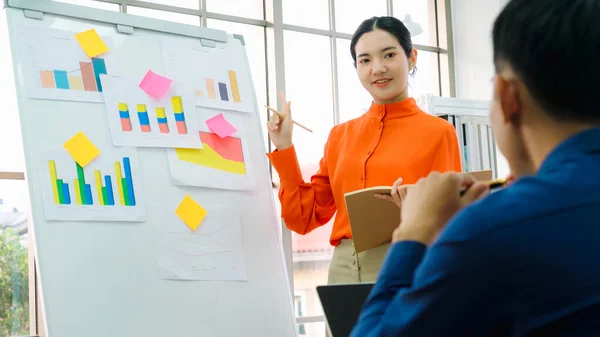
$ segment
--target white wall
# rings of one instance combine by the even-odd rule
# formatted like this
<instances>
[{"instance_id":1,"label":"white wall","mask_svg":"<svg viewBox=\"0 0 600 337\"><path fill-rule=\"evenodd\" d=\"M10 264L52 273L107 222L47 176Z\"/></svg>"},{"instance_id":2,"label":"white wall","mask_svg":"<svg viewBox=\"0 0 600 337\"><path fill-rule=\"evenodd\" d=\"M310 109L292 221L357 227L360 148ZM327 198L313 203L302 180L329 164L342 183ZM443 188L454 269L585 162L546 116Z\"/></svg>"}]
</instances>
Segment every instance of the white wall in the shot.
<instances>
[{"instance_id":1,"label":"white wall","mask_svg":"<svg viewBox=\"0 0 600 337\"><path fill-rule=\"evenodd\" d=\"M494 74L493 57L491 33L494 20L508 0L451 0L454 41L455 66L456 82L456 94L458 98L489 100L492 94L492 78ZM504 157L499 153L498 164L499 177L504 177L510 172Z\"/></svg>"}]
</instances>

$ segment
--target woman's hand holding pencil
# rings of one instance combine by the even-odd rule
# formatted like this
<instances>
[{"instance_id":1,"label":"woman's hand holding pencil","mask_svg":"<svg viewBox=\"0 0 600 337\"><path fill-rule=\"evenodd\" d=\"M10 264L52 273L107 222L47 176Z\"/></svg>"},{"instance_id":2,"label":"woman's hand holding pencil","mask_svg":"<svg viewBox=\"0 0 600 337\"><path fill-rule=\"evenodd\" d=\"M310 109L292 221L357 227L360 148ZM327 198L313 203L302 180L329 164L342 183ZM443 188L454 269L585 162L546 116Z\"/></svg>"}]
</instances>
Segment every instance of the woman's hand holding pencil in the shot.
<instances>
[{"instance_id":1,"label":"woman's hand holding pencil","mask_svg":"<svg viewBox=\"0 0 600 337\"><path fill-rule=\"evenodd\" d=\"M278 111L270 107L266 106L272 113L267 124L268 130L271 140L278 150L283 150L293 146L292 139L293 123L310 132L313 131L292 120L291 106L291 102L286 101L285 96L282 92L280 96L282 103L281 111Z\"/></svg>"}]
</instances>

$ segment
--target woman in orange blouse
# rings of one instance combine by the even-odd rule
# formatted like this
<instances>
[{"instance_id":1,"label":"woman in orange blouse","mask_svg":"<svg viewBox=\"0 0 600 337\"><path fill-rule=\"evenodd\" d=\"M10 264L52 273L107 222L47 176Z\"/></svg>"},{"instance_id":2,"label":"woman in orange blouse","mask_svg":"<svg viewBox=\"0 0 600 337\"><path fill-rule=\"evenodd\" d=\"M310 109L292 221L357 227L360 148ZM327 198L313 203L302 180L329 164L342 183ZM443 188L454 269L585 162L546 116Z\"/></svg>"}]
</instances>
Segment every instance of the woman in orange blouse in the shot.
<instances>
[{"instance_id":1,"label":"woman in orange blouse","mask_svg":"<svg viewBox=\"0 0 600 337\"><path fill-rule=\"evenodd\" d=\"M273 114L268 123L269 134L276 148L268 157L280 176L281 182L279 197L282 205L282 216L288 228L300 234L305 234L327 223L336 214L330 239L330 244L336 247L329 271L329 283L373 282L389 245L382 246L357 254L353 247L352 238L344 197L345 193L368 187L380 185L391 185L401 176L404 184L412 184L432 171L461 171L460 156L455 130L451 124L440 118L426 114L418 108L414 99L408 96L408 75L414 70L417 59L417 51L413 48L409 32L402 22L392 17L374 17L363 22L352 37L351 52L359 78L363 86L372 96L373 102L369 110L360 117L336 126L331 130L318 171L311 179L310 183L303 181L292 139L292 123L290 103L286 102L282 107L283 118Z\"/></svg>"}]
</instances>

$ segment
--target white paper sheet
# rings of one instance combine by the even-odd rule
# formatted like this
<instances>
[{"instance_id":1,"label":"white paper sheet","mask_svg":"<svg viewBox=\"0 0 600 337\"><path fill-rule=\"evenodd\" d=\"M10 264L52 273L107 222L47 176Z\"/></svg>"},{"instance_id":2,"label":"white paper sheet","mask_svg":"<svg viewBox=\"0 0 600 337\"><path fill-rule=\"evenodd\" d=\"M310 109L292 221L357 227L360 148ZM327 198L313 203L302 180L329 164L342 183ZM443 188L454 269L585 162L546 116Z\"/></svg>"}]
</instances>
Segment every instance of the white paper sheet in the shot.
<instances>
[{"instance_id":1,"label":"white paper sheet","mask_svg":"<svg viewBox=\"0 0 600 337\"><path fill-rule=\"evenodd\" d=\"M78 221L119 221L144 222L146 216L143 190L136 148L124 147L105 150L90 163L83 168L83 183L81 178L78 179L78 170L75 162L66 151L56 151L45 153L39 163L39 170L45 213L47 220ZM62 191L62 205L56 179L61 179L64 184ZM106 188L107 200L105 204L102 187ZM96 170L100 171L100 185L97 179ZM54 164L56 176L53 176L51 160ZM81 189L76 188L76 178L81 185ZM86 205L84 200L91 197L91 201ZM81 198L82 193L86 195L86 199ZM129 169L126 165L129 160ZM120 168L119 174L116 165ZM110 185L106 182L108 178Z\"/></svg>"},{"instance_id":2,"label":"white paper sheet","mask_svg":"<svg viewBox=\"0 0 600 337\"><path fill-rule=\"evenodd\" d=\"M159 100L154 99L143 91L139 86L139 81L109 76L101 76L105 99L106 111L114 144L121 146L157 147L202 148L198 135L196 116L194 110L193 99L186 85L180 82L174 82L164 96ZM172 97L181 97L184 113L185 133L180 132L175 117L174 105L172 101ZM157 113L160 108L164 109L168 127L161 130ZM128 113L127 124L123 125L122 113L120 109L121 104L126 104ZM138 104L145 105L146 117L142 117L138 111ZM143 122L149 122L148 132L143 132L142 126Z\"/></svg>"},{"instance_id":3,"label":"white paper sheet","mask_svg":"<svg viewBox=\"0 0 600 337\"><path fill-rule=\"evenodd\" d=\"M100 36L111 51L97 57L97 61L90 59L81 48L75 36L78 32L49 29L42 27L28 27L22 26L17 28L18 49L22 71L28 97L41 99L92 102L102 103L103 99L102 89L98 85L99 80L97 76L102 72L112 74L113 63L111 52L114 46L113 40L106 36Z\"/></svg>"},{"instance_id":4,"label":"white paper sheet","mask_svg":"<svg viewBox=\"0 0 600 337\"><path fill-rule=\"evenodd\" d=\"M206 187L231 190L252 190L255 185L253 169L249 148L245 137L244 125L247 125L249 115L226 111L202 108L197 108L198 128L203 137L211 139L215 144L203 143L203 150L187 150L167 149L171 176L175 185ZM225 117L238 131L227 139L222 139L211 132L204 121L222 112Z\"/></svg>"},{"instance_id":5,"label":"white paper sheet","mask_svg":"<svg viewBox=\"0 0 600 337\"><path fill-rule=\"evenodd\" d=\"M210 48L204 47L199 43L182 45L177 42L166 41L161 44L166 73L171 78L193 84L195 100L195 105L199 106L246 112L254 112L254 102L252 96L252 84L246 70L245 61L239 41L235 41L229 43L227 48Z\"/></svg>"},{"instance_id":6,"label":"white paper sheet","mask_svg":"<svg viewBox=\"0 0 600 337\"><path fill-rule=\"evenodd\" d=\"M247 281L247 274L243 254L241 225L239 216L235 215L230 211L208 209L208 214L195 232L191 231L180 219L175 216L167 223L162 225L157 234L158 252L158 271L160 279L188 280Z\"/></svg>"}]
</instances>

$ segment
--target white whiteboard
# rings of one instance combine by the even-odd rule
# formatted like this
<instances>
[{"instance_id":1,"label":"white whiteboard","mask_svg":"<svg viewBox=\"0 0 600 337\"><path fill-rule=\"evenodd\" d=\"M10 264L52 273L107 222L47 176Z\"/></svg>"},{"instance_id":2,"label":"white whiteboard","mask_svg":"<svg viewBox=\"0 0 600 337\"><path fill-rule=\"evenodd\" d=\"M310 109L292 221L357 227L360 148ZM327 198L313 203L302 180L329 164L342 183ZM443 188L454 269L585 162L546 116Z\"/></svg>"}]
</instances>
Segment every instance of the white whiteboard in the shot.
<instances>
[{"instance_id":1,"label":"white whiteboard","mask_svg":"<svg viewBox=\"0 0 600 337\"><path fill-rule=\"evenodd\" d=\"M237 191L175 185L171 179L166 149L156 148L136 148L140 168L136 182L142 184L145 207L145 222L68 221L47 221L44 212L41 172L45 153L59 149L63 142L81 130L104 152L111 153L112 143L104 103L39 99L30 98L25 91L24 72L17 45L17 28L23 26L77 32L93 28L102 36L110 37L112 50L118 58L108 71L125 77L141 78L150 67L156 72L165 72L160 45L164 42L185 46L197 42L202 37L232 53L241 53L246 61L245 73L250 77L246 54L240 39L217 31L42 0L8 0L7 12L26 161L26 173L30 190L35 242L48 337L148 337L297 336L293 303L279 235L279 222L276 214L255 95L252 91L252 110L236 114L236 123L244 122L248 150L253 169L253 190ZM176 281L160 279L157 258L164 225L172 225L177 219L173 211L187 193L213 215L227 214L228 219L238 218L241 226L241 244L247 281ZM132 35L117 32L116 23L125 31L134 26Z\"/></svg>"}]
</instances>

